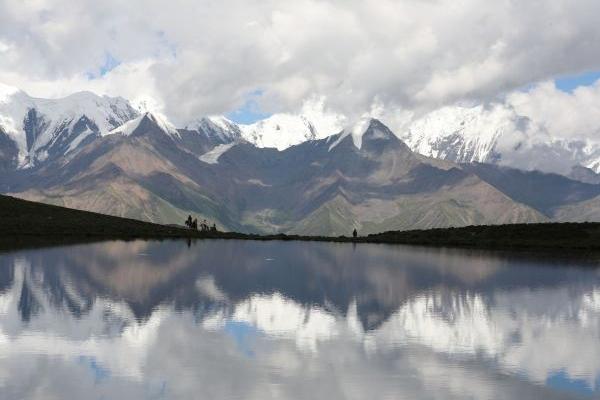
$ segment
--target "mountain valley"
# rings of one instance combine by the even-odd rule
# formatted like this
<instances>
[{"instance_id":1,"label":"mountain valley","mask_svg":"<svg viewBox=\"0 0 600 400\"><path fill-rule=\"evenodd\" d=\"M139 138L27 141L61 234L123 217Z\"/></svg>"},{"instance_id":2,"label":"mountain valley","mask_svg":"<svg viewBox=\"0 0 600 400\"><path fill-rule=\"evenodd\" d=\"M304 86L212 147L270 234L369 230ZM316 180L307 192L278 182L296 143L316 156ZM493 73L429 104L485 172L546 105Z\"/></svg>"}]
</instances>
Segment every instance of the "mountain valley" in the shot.
<instances>
[{"instance_id":1,"label":"mountain valley","mask_svg":"<svg viewBox=\"0 0 600 400\"><path fill-rule=\"evenodd\" d=\"M181 223L190 213L215 222L221 229L252 233L282 233L308 235L346 235L356 228L362 235L385 231L505 223L600 220L600 189L592 170L579 171L580 180L556 174L520 170L492 164L460 163L417 154L383 123L374 119L366 120L357 128L320 138L307 120L299 120L310 133L297 144L280 148L260 147L267 133L285 135L287 128L283 123L259 134L260 122L253 127L238 125L222 117L206 117L178 129L159 113L140 113L123 100L83 93L57 100L31 99L21 91L0 99L0 191L21 198L85 210L167 224Z\"/></svg>"}]
</instances>

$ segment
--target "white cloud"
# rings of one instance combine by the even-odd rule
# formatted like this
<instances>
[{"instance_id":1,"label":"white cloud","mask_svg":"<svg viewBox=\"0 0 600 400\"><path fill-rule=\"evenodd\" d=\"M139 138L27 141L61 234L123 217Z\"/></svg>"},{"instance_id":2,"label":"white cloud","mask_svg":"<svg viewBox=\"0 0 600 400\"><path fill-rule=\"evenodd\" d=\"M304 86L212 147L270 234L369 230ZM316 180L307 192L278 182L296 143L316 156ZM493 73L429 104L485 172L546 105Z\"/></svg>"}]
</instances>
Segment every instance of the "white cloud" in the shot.
<instances>
[{"instance_id":1,"label":"white cloud","mask_svg":"<svg viewBox=\"0 0 600 400\"><path fill-rule=\"evenodd\" d=\"M57 96L65 92L85 89L136 99L153 98L175 122L200 116L229 112L241 106L249 94L261 89L261 105L270 112L299 112L307 99L317 96L327 99L327 107L351 118L357 117L377 103L388 109L429 110L464 99L488 100L513 89L558 75L600 68L600 55L597 51L600 35L596 17L600 12L600 3L594 0L571 1L567 0L521 2L473 0L449 1L384 0L372 1L344 0L303 0L285 1L232 0L199 2L176 0L167 5L160 0L101 1L38 0L34 1L6 0L0 3L0 80L40 96ZM89 80L88 74L97 75L108 54L122 64L101 78ZM530 112L543 112L553 105L546 105Z\"/></svg>"},{"instance_id":2,"label":"white cloud","mask_svg":"<svg viewBox=\"0 0 600 400\"><path fill-rule=\"evenodd\" d=\"M600 141L600 80L590 87L579 87L572 93L566 93L557 89L554 84L548 82L537 86L528 92L513 92L507 99L507 105L513 108L520 115L526 116L536 123L540 129L546 130L551 136L556 138Z\"/></svg>"}]
</instances>

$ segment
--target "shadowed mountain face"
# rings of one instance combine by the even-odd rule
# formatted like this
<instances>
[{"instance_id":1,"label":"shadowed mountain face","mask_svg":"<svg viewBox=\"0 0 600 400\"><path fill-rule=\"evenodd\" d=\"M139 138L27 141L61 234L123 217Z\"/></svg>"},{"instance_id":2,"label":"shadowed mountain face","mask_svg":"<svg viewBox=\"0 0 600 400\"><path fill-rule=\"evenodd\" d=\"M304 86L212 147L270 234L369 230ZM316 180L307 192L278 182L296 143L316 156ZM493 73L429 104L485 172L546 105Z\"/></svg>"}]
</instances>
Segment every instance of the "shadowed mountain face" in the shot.
<instances>
[{"instance_id":1,"label":"shadowed mountain face","mask_svg":"<svg viewBox=\"0 0 600 400\"><path fill-rule=\"evenodd\" d=\"M582 182L592 184L600 184L600 175L593 170L579 165L578 166L574 166L568 176L573 179Z\"/></svg>"},{"instance_id":2,"label":"shadowed mountain face","mask_svg":"<svg viewBox=\"0 0 600 400\"><path fill-rule=\"evenodd\" d=\"M553 221L566 222L595 222L600 221L600 185L595 182L595 172L582 168L574 168L572 174L576 176L577 180L570 179L561 175L531 171L526 171L486 164L475 163L461 166L464 170L475 174L482 179L517 201L538 210Z\"/></svg>"},{"instance_id":3,"label":"shadowed mountain face","mask_svg":"<svg viewBox=\"0 0 600 400\"><path fill-rule=\"evenodd\" d=\"M555 216L563 206L583 202L594 198L600 194L600 185L573 180L560 175L535 171L525 171L488 164L473 163L461 166L464 170L475 174L479 177L505 193L517 201L530 206L549 216Z\"/></svg>"},{"instance_id":4,"label":"shadowed mountain face","mask_svg":"<svg viewBox=\"0 0 600 400\"><path fill-rule=\"evenodd\" d=\"M4 174L9 172L15 169L17 165L16 158L17 160L17 153L18 151L16 145L10 139L6 134L0 127L0 173ZM4 189L0 185L0 190Z\"/></svg>"},{"instance_id":5,"label":"shadowed mountain face","mask_svg":"<svg viewBox=\"0 0 600 400\"><path fill-rule=\"evenodd\" d=\"M424 157L414 153L381 122L372 119L357 143L352 135L343 133L321 140L309 141L282 151L254 147L234 135L226 136L207 125L200 125L197 130L171 130L149 114L139 118L123 135L117 133L99 137L56 160L2 177L2 186L18 197L83 209L165 223L180 223L190 213L215 221L221 228L249 232L281 232L330 235L348 234L356 227L362 234L388 230L538 221L547 219L542 213L527 205L515 201L474 174L455 164Z\"/></svg>"}]
</instances>

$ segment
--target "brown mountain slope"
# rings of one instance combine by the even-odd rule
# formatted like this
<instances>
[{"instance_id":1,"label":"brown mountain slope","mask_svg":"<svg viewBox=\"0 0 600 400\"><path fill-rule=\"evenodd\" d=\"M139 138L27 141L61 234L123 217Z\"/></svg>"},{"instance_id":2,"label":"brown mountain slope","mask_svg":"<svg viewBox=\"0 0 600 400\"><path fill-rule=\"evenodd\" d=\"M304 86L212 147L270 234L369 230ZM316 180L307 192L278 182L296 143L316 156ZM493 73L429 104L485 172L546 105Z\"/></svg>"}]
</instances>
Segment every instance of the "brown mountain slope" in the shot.
<instances>
[{"instance_id":1,"label":"brown mountain slope","mask_svg":"<svg viewBox=\"0 0 600 400\"><path fill-rule=\"evenodd\" d=\"M514 201L499 190L454 164L431 159L415 154L379 121L373 120L364 134L359 149L350 135L339 134L328 139L304 143L281 152L270 149L261 149L242 143L235 145L211 163L202 160L201 156L176 136L165 132L151 119L146 119L131 134L102 137L78 149L67 157L37 170L24 172L11 183L14 195L43 202L164 223L180 222L189 212L216 222L222 229L266 233L282 232L331 235L347 234L355 227L365 233L396 229L407 229L515 222L545 222L546 217L531 207Z\"/></svg>"}]
</instances>

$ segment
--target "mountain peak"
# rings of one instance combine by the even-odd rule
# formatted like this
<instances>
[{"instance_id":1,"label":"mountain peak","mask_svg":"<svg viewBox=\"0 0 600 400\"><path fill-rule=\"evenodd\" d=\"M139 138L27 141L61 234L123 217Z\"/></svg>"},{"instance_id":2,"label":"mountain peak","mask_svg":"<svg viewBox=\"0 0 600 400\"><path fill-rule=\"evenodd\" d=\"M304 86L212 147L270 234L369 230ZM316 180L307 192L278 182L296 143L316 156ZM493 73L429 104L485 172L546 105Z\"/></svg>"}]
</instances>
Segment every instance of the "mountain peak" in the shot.
<instances>
[{"instance_id":1,"label":"mountain peak","mask_svg":"<svg viewBox=\"0 0 600 400\"><path fill-rule=\"evenodd\" d=\"M164 132L170 135L178 135L178 132L174 125L163 115L159 113L153 112L147 112L142 116L146 119L150 121L156 125Z\"/></svg>"},{"instance_id":2,"label":"mountain peak","mask_svg":"<svg viewBox=\"0 0 600 400\"><path fill-rule=\"evenodd\" d=\"M131 120L116 128L110 131L108 134L120 134L124 136L134 136L143 135L146 133L157 129L172 137L180 135L177 130L162 114L150 112L145 112L145 113L136 118Z\"/></svg>"},{"instance_id":3,"label":"mountain peak","mask_svg":"<svg viewBox=\"0 0 600 400\"><path fill-rule=\"evenodd\" d=\"M370 118L368 122L368 129L378 129L390 131L388 132L393 135L387 126L377 118Z\"/></svg>"},{"instance_id":4,"label":"mountain peak","mask_svg":"<svg viewBox=\"0 0 600 400\"><path fill-rule=\"evenodd\" d=\"M275 114L265 119L261 120L249 125L239 125L245 139L259 147L265 147L276 148L280 151L292 146L308 141L317 139L319 136L317 131L309 119L302 115L283 114Z\"/></svg>"},{"instance_id":5,"label":"mountain peak","mask_svg":"<svg viewBox=\"0 0 600 400\"><path fill-rule=\"evenodd\" d=\"M28 168L55 157L66 154L95 135L103 135L138 115L125 99L117 97L99 96L90 92L79 92L63 98L49 99L31 97L26 92L0 83L0 128L16 147L18 168Z\"/></svg>"},{"instance_id":6,"label":"mountain peak","mask_svg":"<svg viewBox=\"0 0 600 400\"><path fill-rule=\"evenodd\" d=\"M203 117L190 123L185 126L186 130L196 131L205 135L214 142L224 144L237 141L241 138L242 134L240 127L237 124L223 116L209 116L207 117Z\"/></svg>"},{"instance_id":7,"label":"mountain peak","mask_svg":"<svg viewBox=\"0 0 600 400\"><path fill-rule=\"evenodd\" d=\"M350 127L343 130L338 136L337 140L332 143L329 149L330 151L349 136L352 138L353 143L356 148L360 149L363 147L363 143L367 141L381 141L383 140L387 141L396 139L399 140L389 128L379 120L374 118L363 118Z\"/></svg>"},{"instance_id":8,"label":"mountain peak","mask_svg":"<svg viewBox=\"0 0 600 400\"><path fill-rule=\"evenodd\" d=\"M384 124L379 120L374 118L370 118L366 128L361 135L363 139L378 140L389 140L395 138L394 133Z\"/></svg>"}]
</instances>

